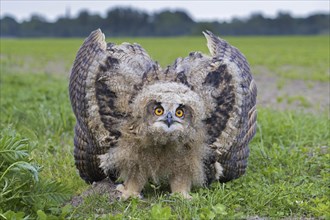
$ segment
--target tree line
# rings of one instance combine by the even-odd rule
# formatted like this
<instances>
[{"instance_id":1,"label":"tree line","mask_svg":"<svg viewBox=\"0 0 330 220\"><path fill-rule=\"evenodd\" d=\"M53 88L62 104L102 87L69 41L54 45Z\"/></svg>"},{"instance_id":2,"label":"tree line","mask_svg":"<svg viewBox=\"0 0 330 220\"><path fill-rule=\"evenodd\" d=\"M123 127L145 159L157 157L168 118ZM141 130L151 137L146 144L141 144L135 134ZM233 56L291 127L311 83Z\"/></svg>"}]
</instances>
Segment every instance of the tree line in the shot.
<instances>
[{"instance_id":1,"label":"tree line","mask_svg":"<svg viewBox=\"0 0 330 220\"><path fill-rule=\"evenodd\" d=\"M5 16L0 19L1 37L85 37L93 30L100 28L108 36L171 36L200 35L202 31L209 30L222 35L304 35L329 34L329 14L325 14L319 13L300 18L296 17L292 17L289 13L279 12L275 18L266 17L260 13L255 13L244 19L238 18L234 18L230 21L194 21L185 11L179 10L166 10L159 12L150 14L133 8L114 8L108 10L104 17L98 14L92 14L86 10L80 11L77 17L64 16L60 17L54 22L48 22L43 16L35 14L31 16L29 20L19 22L13 17L9 16Z\"/></svg>"}]
</instances>

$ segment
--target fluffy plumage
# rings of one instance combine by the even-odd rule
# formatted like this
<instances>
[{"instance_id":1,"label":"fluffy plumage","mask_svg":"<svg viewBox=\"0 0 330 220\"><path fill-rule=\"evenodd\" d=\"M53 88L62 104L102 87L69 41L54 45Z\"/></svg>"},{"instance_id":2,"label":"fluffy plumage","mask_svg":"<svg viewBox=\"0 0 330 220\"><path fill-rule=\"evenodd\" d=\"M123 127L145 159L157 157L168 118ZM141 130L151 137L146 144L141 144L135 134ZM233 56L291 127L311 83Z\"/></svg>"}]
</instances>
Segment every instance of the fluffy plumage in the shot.
<instances>
[{"instance_id":1,"label":"fluffy plumage","mask_svg":"<svg viewBox=\"0 0 330 220\"><path fill-rule=\"evenodd\" d=\"M74 153L76 165L82 178L89 183L101 180L107 176L114 180L120 178L125 182L117 187L124 199L133 196L138 196L148 181L166 181L170 184L172 192L179 192L188 198L192 185L204 186L216 180L224 182L237 178L245 172L249 150L248 144L256 132L256 98L257 90L246 59L237 49L208 31L204 33L211 56L204 55L198 52L191 52L188 57L178 59L164 70L152 60L143 48L137 44L124 43L120 45L106 44L104 36L100 30L95 30L85 41L78 52L72 69L69 88L71 104L77 120L74 139L75 149Z\"/></svg>"}]
</instances>

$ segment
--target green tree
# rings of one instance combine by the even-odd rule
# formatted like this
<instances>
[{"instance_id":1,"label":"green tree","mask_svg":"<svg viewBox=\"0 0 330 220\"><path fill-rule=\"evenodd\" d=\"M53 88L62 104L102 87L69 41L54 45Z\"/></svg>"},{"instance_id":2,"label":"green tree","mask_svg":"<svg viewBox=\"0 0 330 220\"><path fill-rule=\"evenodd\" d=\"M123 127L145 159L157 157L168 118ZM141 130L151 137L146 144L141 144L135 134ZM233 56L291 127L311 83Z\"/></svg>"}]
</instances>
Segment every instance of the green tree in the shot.
<instances>
[{"instance_id":1,"label":"green tree","mask_svg":"<svg viewBox=\"0 0 330 220\"><path fill-rule=\"evenodd\" d=\"M1 26L0 33L1 31L1 36L9 37L18 36L20 34L19 31L20 24L14 18L10 16L6 16L2 19L1 20Z\"/></svg>"},{"instance_id":2,"label":"green tree","mask_svg":"<svg viewBox=\"0 0 330 220\"><path fill-rule=\"evenodd\" d=\"M192 33L193 27L195 23L184 11L174 11L174 12L166 10L154 15L152 20L153 22L153 31L154 35L159 36L167 36L184 35L188 35Z\"/></svg>"},{"instance_id":3,"label":"green tree","mask_svg":"<svg viewBox=\"0 0 330 220\"><path fill-rule=\"evenodd\" d=\"M109 10L106 17L105 21L103 25L105 32L112 36L143 36L150 35L150 31L149 16L147 13L129 8L114 8L116 9Z\"/></svg>"}]
</instances>

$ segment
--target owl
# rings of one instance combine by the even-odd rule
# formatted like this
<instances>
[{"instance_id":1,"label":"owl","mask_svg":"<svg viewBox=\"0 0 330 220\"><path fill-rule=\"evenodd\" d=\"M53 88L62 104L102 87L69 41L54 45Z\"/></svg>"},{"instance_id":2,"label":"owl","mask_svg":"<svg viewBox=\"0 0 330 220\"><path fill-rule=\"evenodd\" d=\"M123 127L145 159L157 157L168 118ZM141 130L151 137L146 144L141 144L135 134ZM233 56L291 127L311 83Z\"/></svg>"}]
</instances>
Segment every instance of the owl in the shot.
<instances>
[{"instance_id":1,"label":"owl","mask_svg":"<svg viewBox=\"0 0 330 220\"><path fill-rule=\"evenodd\" d=\"M256 132L256 120L257 116L256 105L257 88L250 72L249 64L244 56L239 50L209 31L203 32L206 38L210 55L205 55L199 52L191 52L186 58L177 58L172 65L162 68L148 54L140 45L125 43L118 45L106 43L104 34L98 29L90 34L79 49L71 71L69 90L71 105L77 121L75 126L74 147L75 164L82 179L89 183L100 181L107 177L113 181L122 181L117 187L123 200L132 197L139 197L146 184L151 182L169 185L172 193L178 193L187 198L191 198L190 191L192 187L204 187L215 181L226 182L239 177L245 173L249 151L248 145Z\"/></svg>"}]
</instances>

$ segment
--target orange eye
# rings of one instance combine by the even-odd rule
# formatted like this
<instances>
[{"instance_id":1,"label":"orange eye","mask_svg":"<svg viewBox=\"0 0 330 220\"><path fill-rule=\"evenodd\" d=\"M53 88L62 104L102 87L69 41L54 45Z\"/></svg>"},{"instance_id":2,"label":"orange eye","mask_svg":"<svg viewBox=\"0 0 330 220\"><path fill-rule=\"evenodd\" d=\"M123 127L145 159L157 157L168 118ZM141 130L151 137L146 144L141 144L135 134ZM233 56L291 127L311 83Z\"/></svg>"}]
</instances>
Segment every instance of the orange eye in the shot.
<instances>
[{"instance_id":1,"label":"orange eye","mask_svg":"<svg viewBox=\"0 0 330 220\"><path fill-rule=\"evenodd\" d=\"M176 116L180 118L184 116L184 111L181 109L177 109L175 115L176 113Z\"/></svg>"},{"instance_id":2,"label":"orange eye","mask_svg":"<svg viewBox=\"0 0 330 220\"><path fill-rule=\"evenodd\" d=\"M156 116L160 116L163 115L164 111L162 107L157 107L154 111L154 112Z\"/></svg>"}]
</instances>

